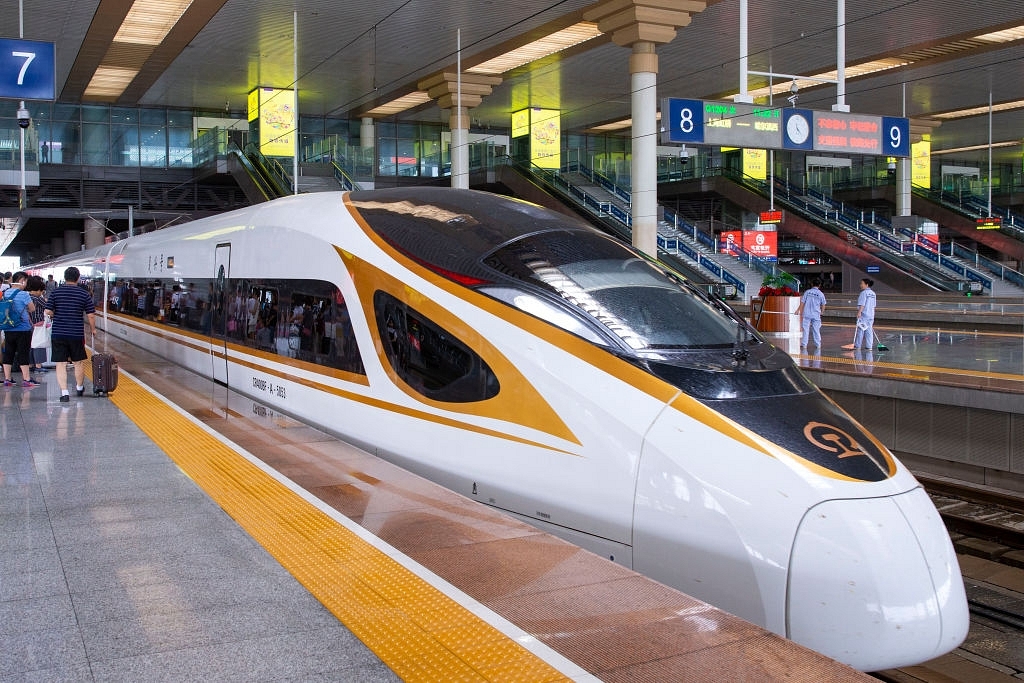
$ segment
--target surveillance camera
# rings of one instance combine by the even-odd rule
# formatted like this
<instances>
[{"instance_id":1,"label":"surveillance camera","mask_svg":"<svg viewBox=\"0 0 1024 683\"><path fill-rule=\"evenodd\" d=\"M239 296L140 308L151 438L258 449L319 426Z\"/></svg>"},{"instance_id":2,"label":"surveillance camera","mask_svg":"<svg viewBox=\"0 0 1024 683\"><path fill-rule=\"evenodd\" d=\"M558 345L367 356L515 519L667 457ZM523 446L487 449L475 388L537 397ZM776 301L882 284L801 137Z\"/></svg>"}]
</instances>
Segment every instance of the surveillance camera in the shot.
<instances>
[{"instance_id":1,"label":"surveillance camera","mask_svg":"<svg viewBox=\"0 0 1024 683\"><path fill-rule=\"evenodd\" d=\"M796 94L792 94L786 98L790 105L791 106L795 107L798 100L798 95Z\"/></svg>"},{"instance_id":2,"label":"surveillance camera","mask_svg":"<svg viewBox=\"0 0 1024 683\"><path fill-rule=\"evenodd\" d=\"M27 129L30 125L31 121L30 114L28 110L23 108L19 108L16 115L19 127L23 129Z\"/></svg>"}]
</instances>

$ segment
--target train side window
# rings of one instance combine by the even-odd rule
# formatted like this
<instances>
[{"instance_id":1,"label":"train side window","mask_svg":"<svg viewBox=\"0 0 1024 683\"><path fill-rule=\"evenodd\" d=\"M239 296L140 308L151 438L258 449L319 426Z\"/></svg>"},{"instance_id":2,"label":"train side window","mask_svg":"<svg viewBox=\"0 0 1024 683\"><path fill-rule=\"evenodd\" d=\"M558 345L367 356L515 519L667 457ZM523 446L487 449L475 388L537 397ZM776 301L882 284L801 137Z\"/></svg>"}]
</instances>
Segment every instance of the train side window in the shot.
<instances>
[{"instance_id":1,"label":"train side window","mask_svg":"<svg viewBox=\"0 0 1024 683\"><path fill-rule=\"evenodd\" d=\"M386 293L379 291L374 294L374 310L379 332L387 359L401 380L420 394L432 400L455 403L465 403L485 400L494 397L499 391L498 379L483 359L449 332L404 303Z\"/></svg>"},{"instance_id":2,"label":"train side window","mask_svg":"<svg viewBox=\"0 0 1024 683\"><path fill-rule=\"evenodd\" d=\"M365 374L348 307L342 292L333 284L317 280L270 280L249 282L250 299L255 301L254 335L246 343L265 351L358 374Z\"/></svg>"}]
</instances>

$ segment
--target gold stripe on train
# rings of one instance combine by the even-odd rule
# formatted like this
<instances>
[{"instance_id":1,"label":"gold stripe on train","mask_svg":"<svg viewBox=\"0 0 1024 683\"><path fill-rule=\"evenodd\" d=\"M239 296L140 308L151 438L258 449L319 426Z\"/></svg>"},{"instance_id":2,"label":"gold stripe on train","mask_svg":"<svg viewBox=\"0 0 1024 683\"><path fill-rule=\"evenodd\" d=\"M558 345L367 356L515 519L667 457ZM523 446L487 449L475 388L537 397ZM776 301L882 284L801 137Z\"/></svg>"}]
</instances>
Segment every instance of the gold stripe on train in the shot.
<instances>
[{"instance_id":1,"label":"gold stripe on train","mask_svg":"<svg viewBox=\"0 0 1024 683\"><path fill-rule=\"evenodd\" d=\"M204 345L184 342L172 336L162 325L117 314L107 314L110 318L142 332L181 344L205 354L273 376L279 380L291 382L374 408L452 428L578 457L579 453L503 432L356 393L316 381L280 372L270 367L240 358L237 354L241 353L257 355L275 364L310 370L319 374L329 374L338 379L369 386L367 376L337 371L333 374L326 372L329 368L268 353L258 352L240 345L228 343L229 354L221 350L219 342L209 337L186 331L173 330L175 336L179 334L204 343ZM207 347L212 343L213 348Z\"/></svg>"}]
</instances>

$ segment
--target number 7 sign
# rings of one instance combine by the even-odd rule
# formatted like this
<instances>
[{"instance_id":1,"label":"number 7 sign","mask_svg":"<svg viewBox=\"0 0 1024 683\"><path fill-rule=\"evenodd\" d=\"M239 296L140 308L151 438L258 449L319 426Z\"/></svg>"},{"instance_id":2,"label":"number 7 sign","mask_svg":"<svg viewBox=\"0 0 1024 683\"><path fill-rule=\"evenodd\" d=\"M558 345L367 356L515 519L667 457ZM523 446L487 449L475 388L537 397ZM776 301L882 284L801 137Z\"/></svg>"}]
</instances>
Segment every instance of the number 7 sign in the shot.
<instances>
[{"instance_id":1,"label":"number 7 sign","mask_svg":"<svg viewBox=\"0 0 1024 683\"><path fill-rule=\"evenodd\" d=\"M0 39L0 97L24 100L53 100L55 96L55 48L53 43L15 39Z\"/></svg>"}]
</instances>

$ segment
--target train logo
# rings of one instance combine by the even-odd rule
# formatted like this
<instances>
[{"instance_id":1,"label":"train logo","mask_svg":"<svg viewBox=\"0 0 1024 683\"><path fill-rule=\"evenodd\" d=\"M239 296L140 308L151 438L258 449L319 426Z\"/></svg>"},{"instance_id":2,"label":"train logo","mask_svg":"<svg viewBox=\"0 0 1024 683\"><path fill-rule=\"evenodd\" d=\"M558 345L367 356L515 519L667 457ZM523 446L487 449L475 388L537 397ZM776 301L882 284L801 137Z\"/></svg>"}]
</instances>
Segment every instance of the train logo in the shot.
<instances>
[{"instance_id":1,"label":"train logo","mask_svg":"<svg viewBox=\"0 0 1024 683\"><path fill-rule=\"evenodd\" d=\"M855 456L868 456L868 454L851 435L835 426L819 422L809 422L804 429L804 435L811 443L823 450L833 453L840 459Z\"/></svg>"}]
</instances>

